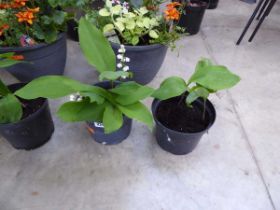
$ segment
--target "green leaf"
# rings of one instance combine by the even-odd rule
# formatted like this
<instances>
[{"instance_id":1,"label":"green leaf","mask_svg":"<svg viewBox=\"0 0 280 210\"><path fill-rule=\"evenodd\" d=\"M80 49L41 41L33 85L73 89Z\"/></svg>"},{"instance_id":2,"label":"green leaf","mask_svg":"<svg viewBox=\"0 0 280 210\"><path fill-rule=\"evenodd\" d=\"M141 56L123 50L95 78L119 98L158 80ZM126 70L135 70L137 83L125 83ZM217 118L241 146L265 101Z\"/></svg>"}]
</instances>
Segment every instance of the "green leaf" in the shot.
<instances>
[{"instance_id":1,"label":"green leaf","mask_svg":"<svg viewBox=\"0 0 280 210\"><path fill-rule=\"evenodd\" d=\"M160 36L158 34L155 30L152 30L149 32L149 36L152 38L156 39Z\"/></svg>"},{"instance_id":2,"label":"green leaf","mask_svg":"<svg viewBox=\"0 0 280 210\"><path fill-rule=\"evenodd\" d=\"M115 25L120 32L122 32L125 28L124 24L121 22L115 22Z\"/></svg>"},{"instance_id":3,"label":"green leaf","mask_svg":"<svg viewBox=\"0 0 280 210\"><path fill-rule=\"evenodd\" d=\"M7 95L1 98L0 101L0 123L3 124L10 123L14 123L19 122L22 116L22 108L20 103L18 99L12 94L7 94Z\"/></svg>"},{"instance_id":4,"label":"green leaf","mask_svg":"<svg viewBox=\"0 0 280 210\"><path fill-rule=\"evenodd\" d=\"M188 83L196 83L206 88L211 90L216 91L224 89L227 89L234 86L235 85L240 81L240 77L234 74L228 70L225 66L213 65L207 60L203 60L198 62L196 69L194 73L191 77Z\"/></svg>"},{"instance_id":5,"label":"green leaf","mask_svg":"<svg viewBox=\"0 0 280 210\"><path fill-rule=\"evenodd\" d=\"M131 40L131 44L133 45L137 45L139 42L139 37L137 36L133 36Z\"/></svg>"},{"instance_id":6,"label":"green leaf","mask_svg":"<svg viewBox=\"0 0 280 210\"><path fill-rule=\"evenodd\" d=\"M105 8L101 8L103 9L99 10L99 12L98 12L100 16L105 17L110 16L110 12Z\"/></svg>"},{"instance_id":7,"label":"green leaf","mask_svg":"<svg viewBox=\"0 0 280 210\"><path fill-rule=\"evenodd\" d=\"M161 100L164 100L181 95L182 94L187 90L187 85L185 81L181 78L179 77L173 76L166 79L162 82L160 86L152 95L154 97Z\"/></svg>"},{"instance_id":8,"label":"green leaf","mask_svg":"<svg viewBox=\"0 0 280 210\"><path fill-rule=\"evenodd\" d=\"M62 25L64 22L66 18L67 14L67 13L63 11L55 10L53 14L53 18L52 16L54 22L59 25Z\"/></svg>"},{"instance_id":9,"label":"green leaf","mask_svg":"<svg viewBox=\"0 0 280 210\"><path fill-rule=\"evenodd\" d=\"M202 87L197 86L195 87L190 90L188 95L186 99L186 103L190 106L194 101L200 97L206 100L207 99L209 95L209 91L206 89Z\"/></svg>"},{"instance_id":10,"label":"green leaf","mask_svg":"<svg viewBox=\"0 0 280 210\"><path fill-rule=\"evenodd\" d=\"M100 122L102 121L102 120L105 107L105 103L100 105L96 104L97 103L92 103L91 104L89 100L83 100L79 102L68 102L62 105L59 109L57 113L59 117L59 118L66 122L91 121Z\"/></svg>"},{"instance_id":11,"label":"green leaf","mask_svg":"<svg viewBox=\"0 0 280 210\"><path fill-rule=\"evenodd\" d=\"M102 72L99 76L99 80L102 81L104 80L108 80L112 81L117 79L123 76L128 77L132 74L130 72L118 71L114 72L108 71L104 71L106 72Z\"/></svg>"},{"instance_id":12,"label":"green leaf","mask_svg":"<svg viewBox=\"0 0 280 210\"><path fill-rule=\"evenodd\" d=\"M104 26L103 29L103 33L106 33L112 31L114 29L114 25L112 24L108 24Z\"/></svg>"},{"instance_id":13,"label":"green leaf","mask_svg":"<svg viewBox=\"0 0 280 210\"><path fill-rule=\"evenodd\" d=\"M150 128L154 127L153 126L153 118L150 112L146 107L146 106L141 103L142 102L138 102L133 104L124 106L118 105L117 105L120 110L128 117L139 121L144 123Z\"/></svg>"},{"instance_id":14,"label":"green leaf","mask_svg":"<svg viewBox=\"0 0 280 210\"><path fill-rule=\"evenodd\" d=\"M24 62L22 61L21 61L10 59L1 59L0 62L0 68L6 68L14 65L20 63Z\"/></svg>"},{"instance_id":15,"label":"green leaf","mask_svg":"<svg viewBox=\"0 0 280 210\"><path fill-rule=\"evenodd\" d=\"M80 45L83 53L89 64L95 67L100 73L106 71L115 71L116 69L116 60L115 55L112 49L110 44L101 31L100 31L87 20L85 18L81 18L79 22L79 33Z\"/></svg>"},{"instance_id":16,"label":"green leaf","mask_svg":"<svg viewBox=\"0 0 280 210\"><path fill-rule=\"evenodd\" d=\"M135 103L146 98L151 95L154 91L154 89L149 87L140 85L135 82L131 81L132 82L126 82L119 85L115 88L110 90L110 92L117 94L116 99L115 97L116 102L117 102L122 105L127 105Z\"/></svg>"},{"instance_id":17,"label":"green leaf","mask_svg":"<svg viewBox=\"0 0 280 210\"><path fill-rule=\"evenodd\" d=\"M1 96L5 96L10 93L11 93L7 86L1 81L1 78L0 81L0 98Z\"/></svg>"},{"instance_id":18,"label":"green leaf","mask_svg":"<svg viewBox=\"0 0 280 210\"><path fill-rule=\"evenodd\" d=\"M53 76L44 76L36 79L32 81L26 85L22 88L16 91L15 94L16 95L22 98L29 99L34 99L40 97L48 98L55 99L53 98L58 98L82 91L88 91L88 90L92 91L100 89L100 88L89 85L86 85L81 83L77 81L64 76L57 76L51 75Z\"/></svg>"},{"instance_id":19,"label":"green leaf","mask_svg":"<svg viewBox=\"0 0 280 210\"><path fill-rule=\"evenodd\" d=\"M103 117L103 122L105 133L110 133L117 130L122 126L123 122L123 116L121 111L115 107L114 107L110 104L106 106Z\"/></svg>"}]
</instances>

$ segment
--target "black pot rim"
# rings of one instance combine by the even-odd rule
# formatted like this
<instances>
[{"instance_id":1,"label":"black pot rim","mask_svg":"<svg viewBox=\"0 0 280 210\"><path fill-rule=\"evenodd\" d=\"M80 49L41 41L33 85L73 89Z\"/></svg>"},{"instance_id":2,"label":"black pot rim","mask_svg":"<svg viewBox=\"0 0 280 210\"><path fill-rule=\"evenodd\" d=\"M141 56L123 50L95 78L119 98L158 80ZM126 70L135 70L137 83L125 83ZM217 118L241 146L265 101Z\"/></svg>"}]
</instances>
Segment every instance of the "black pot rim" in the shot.
<instances>
[{"instance_id":1,"label":"black pot rim","mask_svg":"<svg viewBox=\"0 0 280 210\"><path fill-rule=\"evenodd\" d=\"M187 4L185 8L192 9L190 10L195 10L203 8L207 9L206 8L208 7L208 3L203 1L197 0L192 0L191 3L197 3L201 5L197 6L194 6L188 5Z\"/></svg>"},{"instance_id":2,"label":"black pot rim","mask_svg":"<svg viewBox=\"0 0 280 210\"><path fill-rule=\"evenodd\" d=\"M15 123L11 123L1 124L0 122L0 127L5 127L14 126L31 120L36 117L36 116L42 112L47 105L48 103L47 99L43 98L42 99L44 100L42 106L37 110L36 111L25 118ZM25 83L16 83L8 85L8 87L13 86L11 85L27 84ZM33 100L28 100L30 101L35 100L37 99L31 99Z\"/></svg>"},{"instance_id":3,"label":"black pot rim","mask_svg":"<svg viewBox=\"0 0 280 210\"><path fill-rule=\"evenodd\" d=\"M62 38L66 36L66 33L64 32L62 32L58 34L58 36L57 40L53 42L48 44L49 43L40 43L33 46L21 47L0 47L0 53L1 51L5 52L9 51L12 52L29 51L35 50L40 48L44 48L43 47L51 45L62 39Z\"/></svg>"},{"instance_id":4,"label":"black pot rim","mask_svg":"<svg viewBox=\"0 0 280 210\"><path fill-rule=\"evenodd\" d=\"M138 45L134 46L128 45L124 45L125 47L125 49L132 51L138 51L151 50L163 47L167 47L166 45L160 44L153 44L149 45ZM116 48L120 48L119 47L121 44L110 41L111 46Z\"/></svg>"},{"instance_id":5,"label":"black pot rim","mask_svg":"<svg viewBox=\"0 0 280 210\"><path fill-rule=\"evenodd\" d=\"M206 100L209 107L209 110L211 110L213 115L213 120L209 122L208 126L203 130L202 131L194 132L181 132L174 130L171 129L162 124L157 118L156 113L156 111L158 107L161 100L157 99L154 99L152 103L152 111L153 117L156 123L157 124L165 129L170 132L172 132L176 134L185 135L183 134L192 135L196 135L200 133L203 133L209 129L211 128L214 123L216 119L216 111L214 105L208 99ZM202 99L198 99L196 100L200 100Z\"/></svg>"}]
</instances>

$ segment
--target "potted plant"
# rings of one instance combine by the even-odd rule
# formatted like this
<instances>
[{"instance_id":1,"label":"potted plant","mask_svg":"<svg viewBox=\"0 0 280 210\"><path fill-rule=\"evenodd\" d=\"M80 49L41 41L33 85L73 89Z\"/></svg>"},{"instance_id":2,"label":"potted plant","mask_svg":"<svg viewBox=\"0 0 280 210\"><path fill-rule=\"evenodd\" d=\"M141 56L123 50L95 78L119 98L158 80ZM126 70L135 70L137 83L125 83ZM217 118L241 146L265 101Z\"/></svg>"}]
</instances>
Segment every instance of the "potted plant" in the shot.
<instances>
[{"instance_id":1,"label":"potted plant","mask_svg":"<svg viewBox=\"0 0 280 210\"><path fill-rule=\"evenodd\" d=\"M63 76L47 76L36 79L31 82L15 94L23 98L30 99L41 97L54 99L66 96L72 94L76 94L73 101L67 102L60 107L57 113L60 118L64 121L69 122L86 121L88 129L95 140L100 143L109 145L119 143L125 139L129 134L131 130L131 119L135 119L146 124L151 128L153 124L152 115L146 107L141 101L152 94L154 90L148 87L140 85L133 81L123 82L115 81L121 77L128 77L131 72L123 71L116 71L116 59L113 51L108 41L99 30L83 18L79 22L79 35L82 50L89 64L95 67L100 73L100 80L106 80L93 85L87 85Z\"/></svg>"},{"instance_id":2,"label":"potted plant","mask_svg":"<svg viewBox=\"0 0 280 210\"><path fill-rule=\"evenodd\" d=\"M59 2L47 0L46 1L36 0L3 0L0 4L0 53L12 52L23 55L28 62L20 63L9 68L6 69L20 80L26 82L43 75L62 75L64 71L66 59L66 36L64 32L66 28L67 13L63 11L59 8Z\"/></svg>"},{"instance_id":3,"label":"potted plant","mask_svg":"<svg viewBox=\"0 0 280 210\"><path fill-rule=\"evenodd\" d=\"M49 109L48 101L42 98L38 98L33 100L26 100L22 98L15 96L14 92L21 88L26 84L22 83L18 83L6 86L0 79L0 133L14 148L19 149L23 149L27 150L34 149L46 143L51 137L54 130L54 126ZM3 54L0 54L0 68L4 68L20 63L18 60L24 58L20 55L14 55L14 53L7 53Z\"/></svg>"},{"instance_id":4,"label":"potted plant","mask_svg":"<svg viewBox=\"0 0 280 210\"><path fill-rule=\"evenodd\" d=\"M184 32L186 32L191 35L197 34L199 32L200 28L204 15L206 9L208 5L206 2L199 0L186 0L184 1L178 1L180 2L184 5L182 14L178 22L178 26L184 28Z\"/></svg>"},{"instance_id":5,"label":"potted plant","mask_svg":"<svg viewBox=\"0 0 280 210\"><path fill-rule=\"evenodd\" d=\"M203 59L199 61L193 74L187 82L182 78L173 76L163 81L160 86L153 94L154 99L152 106L152 111L156 125L155 129L155 133L158 144L165 150L176 155L182 155L187 154L195 148L203 134L213 125L216 115L215 109L211 102L207 99L209 95L218 91L221 90L230 88L238 83L240 79L238 76L230 72L226 67L212 64L210 60L206 59Z\"/></svg>"},{"instance_id":6,"label":"potted plant","mask_svg":"<svg viewBox=\"0 0 280 210\"><path fill-rule=\"evenodd\" d=\"M173 22L173 20L178 20L180 15L179 8L178 10L179 5L168 4L168 5L164 15L158 12L158 8L159 4L158 1L152 1L155 3L147 5L150 7L142 6L136 7L126 1L112 0L107 0L105 6L99 10L97 16L95 11L92 11L93 14L87 13L86 17L91 21L106 34L110 34L110 36L114 36L114 41L110 41L116 57L120 50L121 52L120 45L124 45L126 50L126 54L132 61L127 65L133 73L133 80L141 84L147 84L153 79L159 70L164 60L168 47L168 46L175 47L175 41L180 37L178 33L179 28ZM122 68L121 63L116 67Z\"/></svg>"}]
</instances>

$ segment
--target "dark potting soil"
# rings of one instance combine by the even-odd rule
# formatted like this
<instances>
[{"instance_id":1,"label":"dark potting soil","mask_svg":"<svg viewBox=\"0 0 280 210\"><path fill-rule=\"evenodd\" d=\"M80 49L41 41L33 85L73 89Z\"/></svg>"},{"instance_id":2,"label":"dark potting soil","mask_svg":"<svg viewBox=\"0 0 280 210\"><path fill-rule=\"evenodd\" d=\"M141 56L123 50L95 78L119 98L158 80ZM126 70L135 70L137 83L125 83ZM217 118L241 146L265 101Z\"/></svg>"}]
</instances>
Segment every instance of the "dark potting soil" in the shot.
<instances>
[{"instance_id":1,"label":"dark potting soil","mask_svg":"<svg viewBox=\"0 0 280 210\"><path fill-rule=\"evenodd\" d=\"M193 102L193 107L189 107L186 105L184 100L179 101L181 97L177 97L173 98L167 100L161 101L156 111L156 115L159 121L165 126L170 129L180 132L186 132L190 133L199 132L207 128L209 124L210 120L209 115L206 111L204 119L203 118L203 104Z\"/></svg>"},{"instance_id":2,"label":"dark potting soil","mask_svg":"<svg viewBox=\"0 0 280 210\"><path fill-rule=\"evenodd\" d=\"M21 120L22 120L33 114L40 109L43 105L45 100L42 98L40 98L32 100L28 100L22 99L20 97L19 101L20 100L23 110L23 114Z\"/></svg>"}]
</instances>

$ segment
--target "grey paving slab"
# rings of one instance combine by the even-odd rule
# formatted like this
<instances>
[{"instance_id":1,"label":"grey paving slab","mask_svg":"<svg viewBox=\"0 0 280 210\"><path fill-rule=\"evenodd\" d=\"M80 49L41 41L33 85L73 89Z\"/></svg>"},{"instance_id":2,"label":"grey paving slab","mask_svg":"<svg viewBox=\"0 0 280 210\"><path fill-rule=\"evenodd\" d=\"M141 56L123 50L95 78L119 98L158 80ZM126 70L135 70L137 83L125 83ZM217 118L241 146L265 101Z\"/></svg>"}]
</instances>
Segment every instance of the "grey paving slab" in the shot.
<instances>
[{"instance_id":1,"label":"grey paving slab","mask_svg":"<svg viewBox=\"0 0 280 210\"><path fill-rule=\"evenodd\" d=\"M250 10L249 6L237 1L226 0L221 2L221 9L207 13L202 32L198 35L184 38L178 43L183 47L178 58L176 52L169 52L157 77L150 85L156 88L164 77L173 75L190 76L198 59L202 57L212 57L218 62L229 66L242 77L242 82L235 89L210 97L217 110L217 121L208 133L203 138L195 151L188 156L175 156L159 149L151 132L142 123L134 122L130 137L121 144L114 146L105 146L95 143L89 136L83 123L68 124L62 122L54 116L56 130L51 140L45 146L33 151L16 151L0 136L0 210L112 210L150 209L157 210L167 210L171 209L182 210L232 210L267 210L274 209L273 204L279 209L279 170L277 162L279 158L279 133L277 129L279 125L277 107L279 96L277 89L279 82L279 75L277 71L279 56L275 52L279 47L279 33L273 29L261 31L253 44L244 44L238 48L234 46L234 39L240 33L227 26L234 22L234 13L229 6L235 7L237 20L244 19L243 11ZM77 43L69 41L66 75L90 84L97 81L97 74L86 63L81 54ZM9 83L16 82L7 72L0 72L0 77ZM53 115L60 103L67 99L50 102ZM224 17L220 22L213 23L215 15ZM145 102L150 105L151 99ZM269 196L272 196L273 205ZM262 43L257 41L265 39Z\"/></svg>"}]
</instances>

